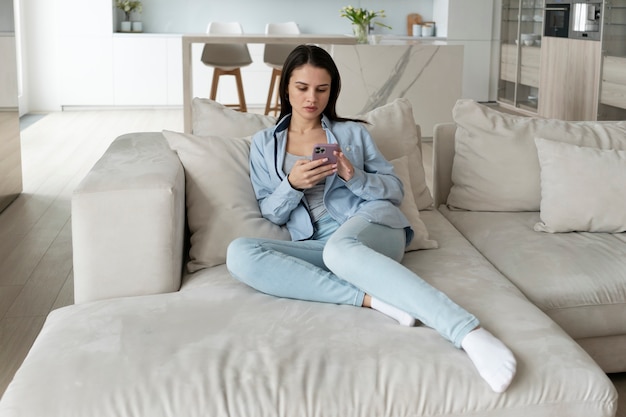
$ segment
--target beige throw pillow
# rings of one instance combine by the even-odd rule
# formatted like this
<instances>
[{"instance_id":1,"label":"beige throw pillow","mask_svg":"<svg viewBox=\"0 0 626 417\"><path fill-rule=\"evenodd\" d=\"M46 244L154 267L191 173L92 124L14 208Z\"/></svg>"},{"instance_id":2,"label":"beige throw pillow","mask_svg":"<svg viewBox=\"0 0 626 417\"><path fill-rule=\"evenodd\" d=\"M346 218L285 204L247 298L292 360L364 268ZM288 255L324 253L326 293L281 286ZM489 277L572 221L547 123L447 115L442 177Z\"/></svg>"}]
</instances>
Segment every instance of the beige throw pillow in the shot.
<instances>
[{"instance_id":1,"label":"beige throw pillow","mask_svg":"<svg viewBox=\"0 0 626 417\"><path fill-rule=\"evenodd\" d=\"M535 225L535 230L552 233L578 231L618 233L626 231L626 151L614 150L605 150L568 144L539 138L535 138L541 170L541 198L540 213L541 221Z\"/></svg>"},{"instance_id":2,"label":"beige throw pillow","mask_svg":"<svg viewBox=\"0 0 626 417\"><path fill-rule=\"evenodd\" d=\"M236 111L210 99L194 98L192 101L192 134L199 136L243 137L250 136L259 131L276 124L276 117L259 114Z\"/></svg>"},{"instance_id":3,"label":"beige throw pillow","mask_svg":"<svg viewBox=\"0 0 626 417\"><path fill-rule=\"evenodd\" d=\"M217 136L205 137L168 131L162 131L170 146L178 155L185 169L187 218L191 236L190 258L187 267L190 272L224 263L228 246L233 239L240 236L290 240L290 235L286 228L278 226L262 217L258 205L249 176L249 154L250 140L246 138L225 138Z\"/></svg>"},{"instance_id":4,"label":"beige throw pillow","mask_svg":"<svg viewBox=\"0 0 626 417\"><path fill-rule=\"evenodd\" d=\"M404 198L399 208L407 218L414 232L414 236L410 244L406 247L406 251L412 251L422 249L432 249L438 247L438 243L434 240L429 239L429 234L425 224L421 219L414 198L410 182L408 157L404 156L391 161L395 172L402 182L404 189Z\"/></svg>"},{"instance_id":5,"label":"beige throw pillow","mask_svg":"<svg viewBox=\"0 0 626 417\"><path fill-rule=\"evenodd\" d=\"M353 116L370 122L366 126L377 146L388 161L404 156L408 158L408 165L412 190L418 210L429 209L433 207L433 199L426 183L425 174L419 141L418 128L415 124L411 102L407 99L401 98L361 115Z\"/></svg>"},{"instance_id":6,"label":"beige throw pillow","mask_svg":"<svg viewBox=\"0 0 626 417\"><path fill-rule=\"evenodd\" d=\"M480 211L538 211L540 207L541 195L539 162L534 138L539 137L577 145L597 148L626 150L626 122L574 122L518 116L503 113L470 100L459 100L453 110L453 117L457 127L455 138L455 154L452 171L452 186L447 203L452 207Z\"/></svg>"}]
</instances>

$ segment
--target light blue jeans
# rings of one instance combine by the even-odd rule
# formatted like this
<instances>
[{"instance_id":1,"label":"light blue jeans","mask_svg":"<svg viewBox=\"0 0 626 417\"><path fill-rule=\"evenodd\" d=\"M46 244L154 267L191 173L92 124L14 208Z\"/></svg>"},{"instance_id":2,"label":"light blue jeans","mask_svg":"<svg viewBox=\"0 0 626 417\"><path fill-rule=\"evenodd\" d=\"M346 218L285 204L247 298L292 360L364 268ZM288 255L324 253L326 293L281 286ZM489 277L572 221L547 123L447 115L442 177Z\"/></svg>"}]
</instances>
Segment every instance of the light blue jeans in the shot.
<instances>
[{"instance_id":1,"label":"light blue jeans","mask_svg":"<svg viewBox=\"0 0 626 417\"><path fill-rule=\"evenodd\" d=\"M250 238L238 238L229 245L227 256L227 267L234 277L259 291L281 297L312 301L361 306L365 293L408 313L426 325L434 329L458 348L465 336L479 324L476 318L400 263L404 254L406 239L404 230L371 223L357 215L339 226L329 215L315 224L315 233L311 240L301 241L284 241Z\"/></svg>"}]
</instances>

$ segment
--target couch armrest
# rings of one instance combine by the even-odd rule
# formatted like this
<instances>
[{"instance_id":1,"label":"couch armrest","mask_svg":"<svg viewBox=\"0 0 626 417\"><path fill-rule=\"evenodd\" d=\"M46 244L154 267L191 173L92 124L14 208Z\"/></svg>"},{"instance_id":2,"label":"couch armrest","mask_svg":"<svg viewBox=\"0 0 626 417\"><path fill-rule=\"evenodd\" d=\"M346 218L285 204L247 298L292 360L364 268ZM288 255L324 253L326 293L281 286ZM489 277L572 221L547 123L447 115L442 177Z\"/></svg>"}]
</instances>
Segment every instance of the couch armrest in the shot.
<instances>
[{"instance_id":1,"label":"couch armrest","mask_svg":"<svg viewBox=\"0 0 626 417\"><path fill-rule=\"evenodd\" d=\"M171 150L161 133L133 133L118 137L94 166L74 191L72 198L72 230L75 302L80 303L95 300L126 296L142 295L176 291L180 288L183 259L183 244L185 236L185 184L183 167L175 153Z\"/></svg>"},{"instance_id":2,"label":"couch armrest","mask_svg":"<svg viewBox=\"0 0 626 417\"><path fill-rule=\"evenodd\" d=\"M433 134L433 196L435 208L439 207L442 204L446 204L452 184L451 176L455 150L455 136L456 126L454 123L436 124Z\"/></svg>"}]
</instances>

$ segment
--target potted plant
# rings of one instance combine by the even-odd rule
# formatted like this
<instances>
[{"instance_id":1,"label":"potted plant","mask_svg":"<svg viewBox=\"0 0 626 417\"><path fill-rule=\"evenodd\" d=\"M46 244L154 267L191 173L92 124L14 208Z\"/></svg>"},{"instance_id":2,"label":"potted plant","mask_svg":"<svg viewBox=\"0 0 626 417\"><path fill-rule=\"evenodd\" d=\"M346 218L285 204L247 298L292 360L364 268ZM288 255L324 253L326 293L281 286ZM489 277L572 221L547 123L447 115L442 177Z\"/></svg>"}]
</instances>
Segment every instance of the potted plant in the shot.
<instances>
[{"instance_id":1,"label":"potted plant","mask_svg":"<svg viewBox=\"0 0 626 417\"><path fill-rule=\"evenodd\" d=\"M115 7L121 10L124 14L124 21L121 22L120 30L123 32L130 32L132 27L131 20L131 13L136 12L141 14L142 8L142 2L138 0L115 0Z\"/></svg>"},{"instance_id":2,"label":"potted plant","mask_svg":"<svg viewBox=\"0 0 626 417\"><path fill-rule=\"evenodd\" d=\"M381 22L373 20L379 17L385 17L384 10L375 11L362 8L355 8L352 6L342 7L340 16L345 17L352 22L353 32L357 39L357 43L363 44L367 42L367 37L369 33L371 25L375 24L384 27L391 29L391 27Z\"/></svg>"}]
</instances>

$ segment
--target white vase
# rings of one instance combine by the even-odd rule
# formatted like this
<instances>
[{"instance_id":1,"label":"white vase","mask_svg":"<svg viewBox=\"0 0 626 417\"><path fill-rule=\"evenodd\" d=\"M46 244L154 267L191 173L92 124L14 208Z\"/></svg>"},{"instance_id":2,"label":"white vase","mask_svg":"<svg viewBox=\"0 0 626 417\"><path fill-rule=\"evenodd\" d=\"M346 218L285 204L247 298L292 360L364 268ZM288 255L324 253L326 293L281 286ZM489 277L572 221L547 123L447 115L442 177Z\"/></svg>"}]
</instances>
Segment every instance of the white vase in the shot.
<instances>
[{"instance_id":1,"label":"white vase","mask_svg":"<svg viewBox=\"0 0 626 417\"><path fill-rule=\"evenodd\" d=\"M122 21L120 24L120 28L121 32L131 32L132 26L132 22L128 21Z\"/></svg>"},{"instance_id":2,"label":"white vase","mask_svg":"<svg viewBox=\"0 0 626 417\"><path fill-rule=\"evenodd\" d=\"M132 31L135 32L142 32L142 22L140 21L133 21L132 24Z\"/></svg>"}]
</instances>

